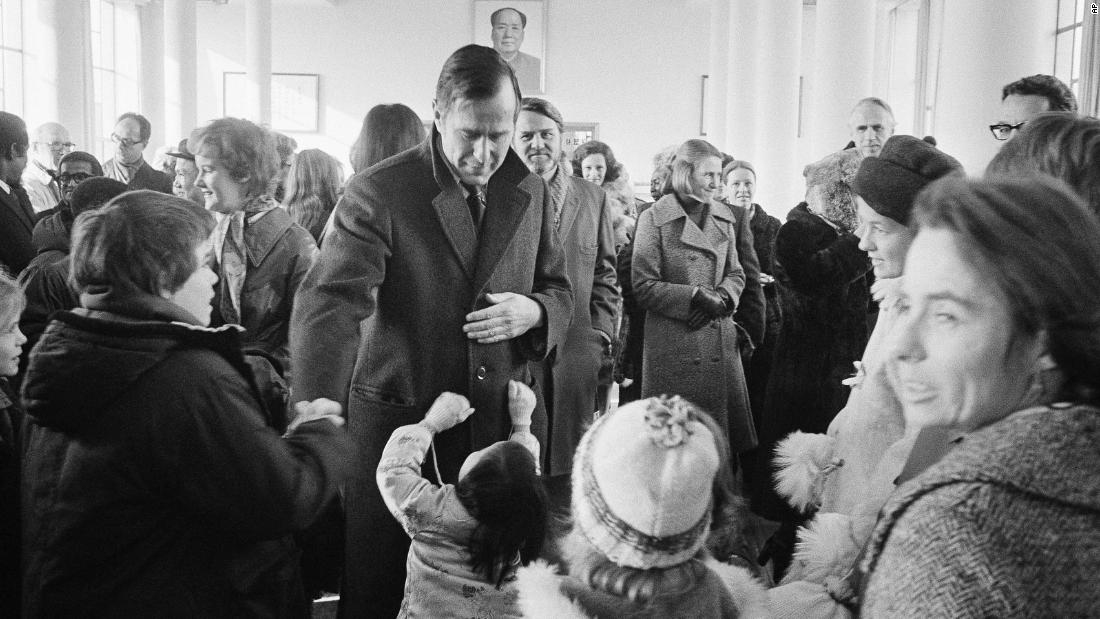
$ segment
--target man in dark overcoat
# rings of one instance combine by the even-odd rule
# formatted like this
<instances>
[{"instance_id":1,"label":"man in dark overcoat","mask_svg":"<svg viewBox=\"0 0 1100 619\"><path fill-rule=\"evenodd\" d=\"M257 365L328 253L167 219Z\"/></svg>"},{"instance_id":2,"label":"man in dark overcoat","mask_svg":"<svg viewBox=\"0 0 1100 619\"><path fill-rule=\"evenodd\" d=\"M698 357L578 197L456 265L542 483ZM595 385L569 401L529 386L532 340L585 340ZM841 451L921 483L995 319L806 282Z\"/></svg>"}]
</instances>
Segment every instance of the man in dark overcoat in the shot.
<instances>
[{"instance_id":1,"label":"man in dark overcoat","mask_svg":"<svg viewBox=\"0 0 1100 619\"><path fill-rule=\"evenodd\" d=\"M470 45L457 50L445 63L437 83L432 134L423 144L380 163L352 178L336 210L334 226L297 294L290 335L295 402L322 393L346 406L349 431L359 451L345 495L347 545L340 614L345 617L394 617L403 596L408 538L383 504L374 476L385 442L396 427L418 422L441 391L464 393L476 411L466 422L435 436L433 463L424 465L427 478L453 484L466 455L508 437L507 383L511 378L533 384L527 362L543 358L564 340L572 315L573 299L545 185L510 148L520 96L514 75L494 49ZM545 411L532 427L545 445Z\"/></svg>"},{"instance_id":2,"label":"man in dark overcoat","mask_svg":"<svg viewBox=\"0 0 1100 619\"><path fill-rule=\"evenodd\" d=\"M615 332L619 298L615 268L616 259L611 210L606 194L596 185L573 175L561 166L563 119L556 107L545 99L527 98L522 101L514 141L515 149L531 171L546 180L550 191L550 202L558 235L566 254L567 272L574 291L574 318L564 342L546 361L537 365L550 420L549 443L542 449L547 462L544 468L554 507L568 509L573 455L597 408L598 376L602 358L609 355Z\"/></svg>"}]
</instances>

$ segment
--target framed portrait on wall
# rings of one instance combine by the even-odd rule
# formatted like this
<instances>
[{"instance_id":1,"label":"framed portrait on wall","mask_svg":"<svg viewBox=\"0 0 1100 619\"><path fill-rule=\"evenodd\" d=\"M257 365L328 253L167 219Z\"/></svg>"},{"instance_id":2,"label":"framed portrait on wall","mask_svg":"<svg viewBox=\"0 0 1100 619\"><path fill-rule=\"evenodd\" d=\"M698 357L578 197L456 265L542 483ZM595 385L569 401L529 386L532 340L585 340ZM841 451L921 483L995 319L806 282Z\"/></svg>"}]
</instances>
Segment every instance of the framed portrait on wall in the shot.
<instances>
[{"instance_id":1,"label":"framed portrait on wall","mask_svg":"<svg viewBox=\"0 0 1100 619\"><path fill-rule=\"evenodd\" d=\"M523 96L545 94L545 69L547 30L547 0L473 0L473 43L494 47L514 70Z\"/></svg>"}]
</instances>

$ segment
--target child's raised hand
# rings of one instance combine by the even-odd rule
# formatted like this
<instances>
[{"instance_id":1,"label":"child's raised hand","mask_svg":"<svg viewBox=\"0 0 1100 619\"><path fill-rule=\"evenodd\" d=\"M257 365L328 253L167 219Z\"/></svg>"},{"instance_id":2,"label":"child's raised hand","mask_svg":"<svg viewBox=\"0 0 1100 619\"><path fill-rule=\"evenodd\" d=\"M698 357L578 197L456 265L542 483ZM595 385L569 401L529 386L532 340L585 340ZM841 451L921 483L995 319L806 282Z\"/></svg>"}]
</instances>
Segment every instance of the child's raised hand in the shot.
<instances>
[{"instance_id":1,"label":"child's raised hand","mask_svg":"<svg viewBox=\"0 0 1100 619\"><path fill-rule=\"evenodd\" d=\"M536 404L536 396L532 389L521 381L510 380L508 386L508 392L509 412L513 426L530 426L533 412Z\"/></svg>"},{"instance_id":2,"label":"child's raised hand","mask_svg":"<svg viewBox=\"0 0 1100 619\"><path fill-rule=\"evenodd\" d=\"M454 427L468 418L475 411L470 406L468 399L462 395L450 392L443 392L435 400L421 423L434 433L439 433Z\"/></svg>"}]
</instances>

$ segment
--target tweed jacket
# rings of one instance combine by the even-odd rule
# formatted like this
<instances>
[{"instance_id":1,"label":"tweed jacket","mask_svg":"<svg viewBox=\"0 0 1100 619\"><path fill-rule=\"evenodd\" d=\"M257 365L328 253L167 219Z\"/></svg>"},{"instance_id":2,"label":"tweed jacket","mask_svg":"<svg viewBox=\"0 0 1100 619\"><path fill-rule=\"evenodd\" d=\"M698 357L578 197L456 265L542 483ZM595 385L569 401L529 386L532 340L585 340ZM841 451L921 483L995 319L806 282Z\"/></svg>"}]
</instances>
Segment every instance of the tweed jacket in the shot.
<instances>
[{"instance_id":1,"label":"tweed jacket","mask_svg":"<svg viewBox=\"0 0 1100 619\"><path fill-rule=\"evenodd\" d=\"M548 448L544 450L547 461L543 468L550 475L567 475L571 472L573 454L595 411L598 376L604 345L603 334L611 340L615 339L619 294L615 269L616 260L611 211L607 195L596 185L568 174L566 170L560 169L557 174L564 174L567 189L558 227L558 235L565 251L567 272L574 294L574 317L564 341L548 361L541 364L541 374L550 422Z\"/></svg>"},{"instance_id":2,"label":"tweed jacket","mask_svg":"<svg viewBox=\"0 0 1100 619\"><path fill-rule=\"evenodd\" d=\"M861 565L866 576L861 617L1096 617L1100 602L1100 408L1063 404L1025 409L969 435L949 455L900 488L884 507Z\"/></svg>"},{"instance_id":3,"label":"tweed jacket","mask_svg":"<svg viewBox=\"0 0 1100 619\"><path fill-rule=\"evenodd\" d=\"M687 322L695 288L701 286L725 289L733 300L739 299L745 284L745 275L739 261L733 215L725 204L713 202L701 229L692 222L674 193L665 196L640 216L635 236L632 269L634 295L639 307L646 311L643 356L642 397L677 393L710 413L728 433L734 452L746 451L756 445L756 435L751 418L738 345L738 334L732 316L716 319L696 330L691 330Z\"/></svg>"},{"instance_id":4,"label":"tweed jacket","mask_svg":"<svg viewBox=\"0 0 1100 619\"><path fill-rule=\"evenodd\" d=\"M488 183L480 233L475 229L465 198L438 148L438 131L418 146L354 175L336 208L333 226L297 295L290 334L295 400L329 397L345 405L349 430L360 456L347 487L347 562L340 604L346 617L395 616L401 599L408 539L383 504L374 476L386 439L400 426L418 422L441 391L465 394L477 412L465 422L435 436L434 447L443 483L453 483L467 454L507 438L511 427L507 406L507 385L510 378L533 383L528 365L562 344L573 313L573 297L565 269L564 254L556 235L546 182L531 173L511 149ZM462 329L467 314L486 305L485 293L523 293L545 309L545 324L511 340L483 345L467 338ZM545 445L546 413L540 402L532 422L532 432Z\"/></svg>"}]
</instances>

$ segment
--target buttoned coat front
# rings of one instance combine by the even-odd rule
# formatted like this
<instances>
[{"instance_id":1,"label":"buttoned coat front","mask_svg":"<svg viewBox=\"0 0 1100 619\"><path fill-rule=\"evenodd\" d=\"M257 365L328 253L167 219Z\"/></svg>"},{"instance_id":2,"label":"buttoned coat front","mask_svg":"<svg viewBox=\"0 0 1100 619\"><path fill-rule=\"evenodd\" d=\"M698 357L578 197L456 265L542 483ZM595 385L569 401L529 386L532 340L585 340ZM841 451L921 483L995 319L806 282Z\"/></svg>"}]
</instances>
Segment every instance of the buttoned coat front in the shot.
<instances>
[{"instance_id":1,"label":"buttoned coat front","mask_svg":"<svg viewBox=\"0 0 1100 619\"><path fill-rule=\"evenodd\" d=\"M445 390L467 395L476 412L466 421L434 438L434 449L443 483L453 483L467 454L508 437L507 383L511 378L532 383L528 362L543 357L562 342L572 316L573 299L545 182L529 170L511 149L487 185L487 202L479 231L475 229L464 195L438 150L438 132L419 146L382 162L353 177L336 209L334 227L324 240L319 257L303 281L295 303L290 336L295 369L292 379L294 401L328 397L344 405L358 456L345 494L347 558L340 604L345 617L396 616L403 589L408 538L384 506L374 475L388 437L400 426L419 422L437 396ZM469 340L462 329L467 313L486 306L485 293L523 293L538 302L545 310L545 325L513 339L488 345ZM545 441L545 410L531 428L541 442Z\"/></svg>"},{"instance_id":2,"label":"buttoned coat front","mask_svg":"<svg viewBox=\"0 0 1100 619\"><path fill-rule=\"evenodd\" d=\"M745 284L745 276L738 259L734 216L723 203L711 203L701 229L690 220L674 193L663 197L639 217L633 255L632 280L636 302L646 313L642 379L642 398L665 393L680 395L712 414L722 427L727 429L732 449L738 453L755 447L756 436L750 412L738 345L736 326L731 316L713 320L698 330L689 329L688 323L693 293L698 286L726 290L732 299L739 299Z\"/></svg>"},{"instance_id":3,"label":"buttoned coat front","mask_svg":"<svg viewBox=\"0 0 1100 619\"><path fill-rule=\"evenodd\" d=\"M568 175L565 179L567 187L557 232L565 250L567 271L574 292L574 317L565 340L549 360L551 371L547 372L546 363L540 364L547 395L547 407L550 414L549 445L544 449L548 462L545 468L548 475L567 475L571 472L573 454L595 411L599 369L605 344L597 330L614 340L619 297L615 267L615 250L610 208L606 194L596 184Z\"/></svg>"}]
</instances>

